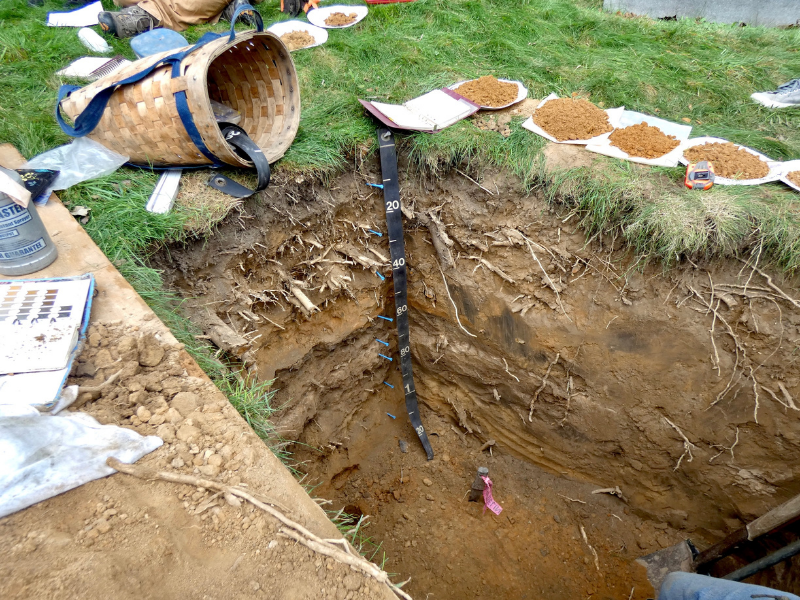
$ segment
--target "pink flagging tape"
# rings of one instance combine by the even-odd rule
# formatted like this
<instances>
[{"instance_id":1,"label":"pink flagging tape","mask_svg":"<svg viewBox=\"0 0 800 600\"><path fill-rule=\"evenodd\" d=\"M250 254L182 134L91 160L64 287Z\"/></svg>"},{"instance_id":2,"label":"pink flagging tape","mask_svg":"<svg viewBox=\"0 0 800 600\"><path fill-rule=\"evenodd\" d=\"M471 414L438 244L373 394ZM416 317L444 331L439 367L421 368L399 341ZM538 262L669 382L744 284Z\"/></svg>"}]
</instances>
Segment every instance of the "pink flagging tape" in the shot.
<instances>
[{"instance_id":1,"label":"pink flagging tape","mask_svg":"<svg viewBox=\"0 0 800 600\"><path fill-rule=\"evenodd\" d=\"M486 507L498 516L501 513L503 509L493 498L492 493L492 480L487 476L483 476L481 477L485 484L485 487L483 491L483 496L485 504L483 512L485 513Z\"/></svg>"}]
</instances>

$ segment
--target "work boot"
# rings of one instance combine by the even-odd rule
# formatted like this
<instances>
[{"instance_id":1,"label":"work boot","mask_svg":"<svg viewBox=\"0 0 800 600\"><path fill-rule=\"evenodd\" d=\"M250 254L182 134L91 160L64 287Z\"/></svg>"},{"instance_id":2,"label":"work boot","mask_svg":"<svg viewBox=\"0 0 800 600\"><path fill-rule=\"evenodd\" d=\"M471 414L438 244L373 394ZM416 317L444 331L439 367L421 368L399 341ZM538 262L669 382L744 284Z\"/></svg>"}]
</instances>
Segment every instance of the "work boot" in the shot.
<instances>
[{"instance_id":1,"label":"work boot","mask_svg":"<svg viewBox=\"0 0 800 600\"><path fill-rule=\"evenodd\" d=\"M250 4L250 2L243 0L234 0L225 7L220 15L220 20L231 21L236 10L240 6L246 4ZM253 11L247 10L241 14L239 20L247 25L254 25Z\"/></svg>"},{"instance_id":2,"label":"work boot","mask_svg":"<svg viewBox=\"0 0 800 600\"><path fill-rule=\"evenodd\" d=\"M102 29L105 33L109 33L119 38L127 38L132 37L140 33L160 27L160 21L146 11L134 5L129 7L124 8L118 12L101 12L98 16L99 23Z\"/></svg>"},{"instance_id":3,"label":"work boot","mask_svg":"<svg viewBox=\"0 0 800 600\"><path fill-rule=\"evenodd\" d=\"M755 93L750 96L753 100L769 108L778 108L795 107L800 105L800 79L795 79L780 86L774 91Z\"/></svg>"}]
</instances>

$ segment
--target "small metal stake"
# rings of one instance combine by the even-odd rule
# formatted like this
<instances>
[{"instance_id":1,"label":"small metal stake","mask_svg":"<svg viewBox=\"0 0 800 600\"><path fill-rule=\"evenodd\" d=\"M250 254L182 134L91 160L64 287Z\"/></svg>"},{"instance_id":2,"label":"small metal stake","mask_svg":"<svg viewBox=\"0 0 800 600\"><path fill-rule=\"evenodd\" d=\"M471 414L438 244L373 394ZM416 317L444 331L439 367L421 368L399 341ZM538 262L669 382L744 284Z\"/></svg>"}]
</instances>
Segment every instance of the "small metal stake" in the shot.
<instances>
[{"instance_id":1,"label":"small metal stake","mask_svg":"<svg viewBox=\"0 0 800 600\"><path fill-rule=\"evenodd\" d=\"M469 496L469 502L478 502L482 497L485 486L485 483L482 478L488 476L489 470L485 467L478 467L477 474L475 479L472 484Z\"/></svg>"}]
</instances>

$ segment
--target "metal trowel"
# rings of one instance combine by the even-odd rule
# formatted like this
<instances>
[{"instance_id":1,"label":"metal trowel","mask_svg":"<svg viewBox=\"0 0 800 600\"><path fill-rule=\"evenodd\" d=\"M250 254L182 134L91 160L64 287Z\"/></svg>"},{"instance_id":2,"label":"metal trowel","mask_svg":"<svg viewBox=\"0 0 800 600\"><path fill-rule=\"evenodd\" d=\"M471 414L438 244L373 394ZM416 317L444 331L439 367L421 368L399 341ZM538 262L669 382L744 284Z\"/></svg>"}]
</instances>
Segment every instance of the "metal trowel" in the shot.
<instances>
[{"instance_id":1,"label":"metal trowel","mask_svg":"<svg viewBox=\"0 0 800 600\"><path fill-rule=\"evenodd\" d=\"M687 540L645 556L638 558L637 562L646 568L648 579L657 593L667 573L678 571L691 572L703 572L708 570L712 564L735 551L739 546L782 527L800 516L800 494L768 512L702 552L698 552L691 540Z\"/></svg>"}]
</instances>

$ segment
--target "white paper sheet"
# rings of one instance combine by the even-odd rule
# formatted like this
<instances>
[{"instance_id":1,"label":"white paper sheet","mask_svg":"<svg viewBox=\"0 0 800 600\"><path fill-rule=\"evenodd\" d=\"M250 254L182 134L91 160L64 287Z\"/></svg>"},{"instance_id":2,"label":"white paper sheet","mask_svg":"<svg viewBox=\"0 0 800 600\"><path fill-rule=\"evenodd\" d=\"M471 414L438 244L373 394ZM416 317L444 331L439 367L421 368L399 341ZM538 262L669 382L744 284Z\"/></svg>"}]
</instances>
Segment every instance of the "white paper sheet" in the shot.
<instances>
[{"instance_id":1,"label":"white paper sheet","mask_svg":"<svg viewBox=\"0 0 800 600\"><path fill-rule=\"evenodd\" d=\"M610 132L584 140L573 140L559 141L540 127L533 121L533 117L529 117L521 126L555 143L563 144L584 145L599 143L605 135L606 137ZM612 128L617 128L618 123L625 107L619 107L604 110L608 116L610 124ZM554 92L539 103L537 110L547 102L559 98Z\"/></svg>"},{"instance_id":2,"label":"white paper sheet","mask_svg":"<svg viewBox=\"0 0 800 600\"><path fill-rule=\"evenodd\" d=\"M743 185L745 186L758 185L775 181L780 178L780 162L774 161L766 156L754 150L747 147L736 144L735 145L743 149L765 161L770 169L768 175L762 178L744 180L730 179L716 175L714 185ZM696 145L701 145L707 143L726 143L729 141L725 139L705 136L687 140L681 144L680 149L681 153L679 162L684 165L688 165L689 161L683 156L683 151Z\"/></svg>"},{"instance_id":3,"label":"white paper sheet","mask_svg":"<svg viewBox=\"0 0 800 600\"><path fill-rule=\"evenodd\" d=\"M62 387L68 375L69 369L66 367L59 370L17 374L0 376L0 405L29 405L44 410L49 408L59 396Z\"/></svg>"},{"instance_id":4,"label":"white paper sheet","mask_svg":"<svg viewBox=\"0 0 800 600\"><path fill-rule=\"evenodd\" d=\"M98 1L75 10L68 12L54 12L48 13L47 25L57 27L83 27L95 25L99 24L98 15L104 10L100 1Z\"/></svg>"},{"instance_id":5,"label":"white paper sheet","mask_svg":"<svg viewBox=\"0 0 800 600\"><path fill-rule=\"evenodd\" d=\"M413 112L404 105L397 105L377 102L373 101L371 104L393 122L400 126L412 129L427 130L433 129L435 125L433 122Z\"/></svg>"},{"instance_id":6,"label":"white paper sheet","mask_svg":"<svg viewBox=\"0 0 800 600\"><path fill-rule=\"evenodd\" d=\"M795 171L800 171L800 160L793 160L785 162L778 163L778 168L780 176L780 181L791 187L800 193L800 185L797 184L788 179L788 174Z\"/></svg>"},{"instance_id":7,"label":"white paper sheet","mask_svg":"<svg viewBox=\"0 0 800 600\"><path fill-rule=\"evenodd\" d=\"M63 77L72 77L88 79L95 79L96 77L91 75L93 72L113 60L113 58L103 57L82 57L72 62L65 68L60 70L56 74ZM124 66L131 64L131 62L126 60L113 70L108 72L110 73Z\"/></svg>"},{"instance_id":8,"label":"white paper sheet","mask_svg":"<svg viewBox=\"0 0 800 600\"><path fill-rule=\"evenodd\" d=\"M454 98L439 90L434 90L403 104L410 110L435 124L436 129L442 129L457 122L470 114L474 111L474 106L462 100Z\"/></svg>"},{"instance_id":9,"label":"white paper sheet","mask_svg":"<svg viewBox=\"0 0 800 600\"><path fill-rule=\"evenodd\" d=\"M603 135L599 141L587 145L586 149L596 153L637 163L665 167L675 167L678 163L682 153L680 144L670 152L660 157L653 159L631 156L611 143L610 136L613 131ZM692 127L688 125L682 125L634 111L624 110L621 114L616 128L621 129L644 122L651 126L657 127L665 134L674 136L681 142L687 140L691 133Z\"/></svg>"}]
</instances>

